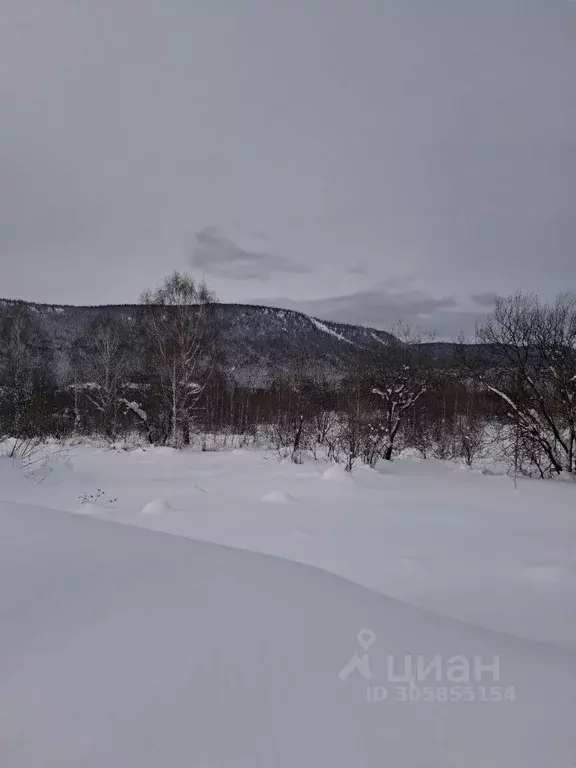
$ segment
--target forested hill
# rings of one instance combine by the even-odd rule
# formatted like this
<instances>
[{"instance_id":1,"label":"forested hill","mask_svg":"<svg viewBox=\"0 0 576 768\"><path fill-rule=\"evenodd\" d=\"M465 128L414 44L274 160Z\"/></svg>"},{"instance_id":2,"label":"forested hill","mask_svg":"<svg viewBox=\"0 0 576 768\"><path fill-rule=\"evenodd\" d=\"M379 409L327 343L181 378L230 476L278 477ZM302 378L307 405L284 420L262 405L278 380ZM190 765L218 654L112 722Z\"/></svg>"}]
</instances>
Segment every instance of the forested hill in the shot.
<instances>
[{"instance_id":1,"label":"forested hill","mask_svg":"<svg viewBox=\"0 0 576 768\"><path fill-rule=\"evenodd\" d=\"M221 328L223 365L240 380L258 385L274 376L301 372L302 367L319 367L328 373L340 371L353 352L359 348L388 344L393 337L387 332L370 328L319 320L297 311L269 307L238 304L217 304L216 317ZM72 343L96 316L104 314L119 317L136 319L142 307L137 305L74 306L26 303L30 310L40 320L55 351L59 370L65 370ZM15 302L6 299L1 302L5 306Z\"/></svg>"}]
</instances>

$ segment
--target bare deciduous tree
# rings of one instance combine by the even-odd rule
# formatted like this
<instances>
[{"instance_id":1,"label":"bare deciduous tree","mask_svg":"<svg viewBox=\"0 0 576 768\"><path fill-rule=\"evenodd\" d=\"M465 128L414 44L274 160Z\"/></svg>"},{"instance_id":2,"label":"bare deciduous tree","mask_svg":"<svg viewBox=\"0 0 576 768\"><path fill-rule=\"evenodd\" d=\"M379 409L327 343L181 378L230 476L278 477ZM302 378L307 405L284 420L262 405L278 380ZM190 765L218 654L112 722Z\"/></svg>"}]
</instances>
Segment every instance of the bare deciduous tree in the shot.
<instances>
[{"instance_id":1,"label":"bare deciduous tree","mask_svg":"<svg viewBox=\"0 0 576 768\"><path fill-rule=\"evenodd\" d=\"M52 384L53 372L53 359L52 352L43 328L36 317L24 302L13 302L2 308L0 315L0 415L8 433L17 436L42 433L45 429L44 418L43 397Z\"/></svg>"},{"instance_id":2,"label":"bare deciduous tree","mask_svg":"<svg viewBox=\"0 0 576 768\"><path fill-rule=\"evenodd\" d=\"M141 301L144 306L143 323L148 345L149 367L148 373L158 404L157 424L157 438L164 443L170 440L173 446L190 443L190 423L194 406L205 385L208 373L211 368L218 336L215 312L215 296L204 283L198 283L188 274L174 272L158 289L142 293Z\"/></svg>"},{"instance_id":3,"label":"bare deciduous tree","mask_svg":"<svg viewBox=\"0 0 576 768\"><path fill-rule=\"evenodd\" d=\"M396 439L401 426L407 414L430 388L434 378L434 371L429 354L423 344L434 339L430 334L399 324L393 329L394 339L385 346L379 347L377 353L372 350L364 358L362 378L370 383L371 392L379 398L380 424L384 427L385 443L383 458L391 460L394 452Z\"/></svg>"},{"instance_id":4,"label":"bare deciduous tree","mask_svg":"<svg viewBox=\"0 0 576 768\"><path fill-rule=\"evenodd\" d=\"M477 340L482 346L474 362L474 370L485 386L502 401L507 418L518 429L521 441L530 443L543 459L537 466L549 466L554 473L576 472L576 297L560 295L553 305L544 304L536 296L518 294L512 297L498 299L493 313L477 331Z\"/></svg>"},{"instance_id":5,"label":"bare deciduous tree","mask_svg":"<svg viewBox=\"0 0 576 768\"><path fill-rule=\"evenodd\" d=\"M133 348L130 342L131 334L126 322L114 318L109 315L101 315L90 322L82 334L75 340L72 350L71 360L76 394L80 393L98 411L104 433L112 440L117 432L119 410L121 406L123 392L134 364Z\"/></svg>"}]
</instances>

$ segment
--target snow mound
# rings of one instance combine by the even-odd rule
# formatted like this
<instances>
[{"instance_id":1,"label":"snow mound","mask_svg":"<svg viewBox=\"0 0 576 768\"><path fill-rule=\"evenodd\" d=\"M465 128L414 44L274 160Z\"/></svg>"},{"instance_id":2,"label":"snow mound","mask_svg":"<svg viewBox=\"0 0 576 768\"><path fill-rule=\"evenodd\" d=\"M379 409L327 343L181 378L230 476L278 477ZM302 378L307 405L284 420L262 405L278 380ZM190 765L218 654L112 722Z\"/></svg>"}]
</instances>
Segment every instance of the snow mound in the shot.
<instances>
[{"instance_id":1,"label":"snow mound","mask_svg":"<svg viewBox=\"0 0 576 768\"><path fill-rule=\"evenodd\" d=\"M380 474L376 469L367 464L360 464L355 471L361 471L378 475Z\"/></svg>"},{"instance_id":2,"label":"snow mound","mask_svg":"<svg viewBox=\"0 0 576 768\"><path fill-rule=\"evenodd\" d=\"M82 505L74 511L76 514L87 515L98 515L102 511L102 507L100 507L92 503L87 503Z\"/></svg>"},{"instance_id":3,"label":"snow mound","mask_svg":"<svg viewBox=\"0 0 576 768\"><path fill-rule=\"evenodd\" d=\"M74 470L74 465L69 460L60 458L56 456L50 456L45 461L33 466L26 474L33 480L38 483L42 482L52 486L56 486L69 480L70 475Z\"/></svg>"},{"instance_id":4,"label":"snow mound","mask_svg":"<svg viewBox=\"0 0 576 768\"><path fill-rule=\"evenodd\" d=\"M159 446L154 448L154 452L158 455L163 456L171 456L176 453L176 449L172 447L168 446Z\"/></svg>"},{"instance_id":5,"label":"snow mound","mask_svg":"<svg viewBox=\"0 0 576 768\"><path fill-rule=\"evenodd\" d=\"M276 490L271 492L267 494L262 497L262 501L272 503L276 503L283 504L292 503L296 501L295 497L288 492Z\"/></svg>"},{"instance_id":6,"label":"snow mound","mask_svg":"<svg viewBox=\"0 0 576 768\"><path fill-rule=\"evenodd\" d=\"M324 471L321 476L321 480L337 482L350 485L354 483L354 479L351 474L344 469L341 465L335 464Z\"/></svg>"},{"instance_id":7,"label":"snow mound","mask_svg":"<svg viewBox=\"0 0 576 768\"><path fill-rule=\"evenodd\" d=\"M110 448L118 452L126 452L130 450L131 446L125 441L119 441L111 443Z\"/></svg>"},{"instance_id":8,"label":"snow mound","mask_svg":"<svg viewBox=\"0 0 576 768\"><path fill-rule=\"evenodd\" d=\"M153 500L146 504L141 511L141 514L146 515L158 515L173 510L173 507L165 500L156 499L158 500Z\"/></svg>"}]
</instances>

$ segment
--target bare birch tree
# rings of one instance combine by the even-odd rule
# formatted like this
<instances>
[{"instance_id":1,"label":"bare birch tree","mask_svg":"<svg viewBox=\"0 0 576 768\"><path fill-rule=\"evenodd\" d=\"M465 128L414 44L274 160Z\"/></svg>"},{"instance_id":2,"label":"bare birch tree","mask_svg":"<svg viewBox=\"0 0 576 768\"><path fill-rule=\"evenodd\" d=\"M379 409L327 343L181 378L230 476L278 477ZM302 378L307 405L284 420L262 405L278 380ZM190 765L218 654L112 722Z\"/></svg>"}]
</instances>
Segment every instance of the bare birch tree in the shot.
<instances>
[{"instance_id":1,"label":"bare birch tree","mask_svg":"<svg viewBox=\"0 0 576 768\"><path fill-rule=\"evenodd\" d=\"M205 385L214 361L218 332L214 295L203 282L197 282L188 274L175 272L155 291L145 291L141 297L143 326L148 344L149 366L148 375L157 404L157 439L164 443L169 442L176 447L190 442L190 426L193 409Z\"/></svg>"}]
</instances>

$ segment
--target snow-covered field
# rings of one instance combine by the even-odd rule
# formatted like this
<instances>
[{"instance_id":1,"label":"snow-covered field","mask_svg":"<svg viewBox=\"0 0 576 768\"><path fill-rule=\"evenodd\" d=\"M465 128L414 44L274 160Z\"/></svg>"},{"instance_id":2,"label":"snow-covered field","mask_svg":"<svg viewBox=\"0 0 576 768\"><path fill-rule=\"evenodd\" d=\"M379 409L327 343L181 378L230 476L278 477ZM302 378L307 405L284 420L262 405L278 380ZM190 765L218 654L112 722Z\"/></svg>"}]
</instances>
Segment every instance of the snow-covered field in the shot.
<instances>
[{"instance_id":1,"label":"snow-covered field","mask_svg":"<svg viewBox=\"0 0 576 768\"><path fill-rule=\"evenodd\" d=\"M7 459L0 460L0 760L2 768L168 766L337 766L386 764L397 767L575 766L576 754L576 484L519 479L517 492L510 477L486 475L441 462L408 460L380 464L376 471L360 467L350 477L339 468L315 463L295 465L255 451L204 453L153 449L116 452L79 444L38 470L31 481Z\"/></svg>"}]
</instances>

